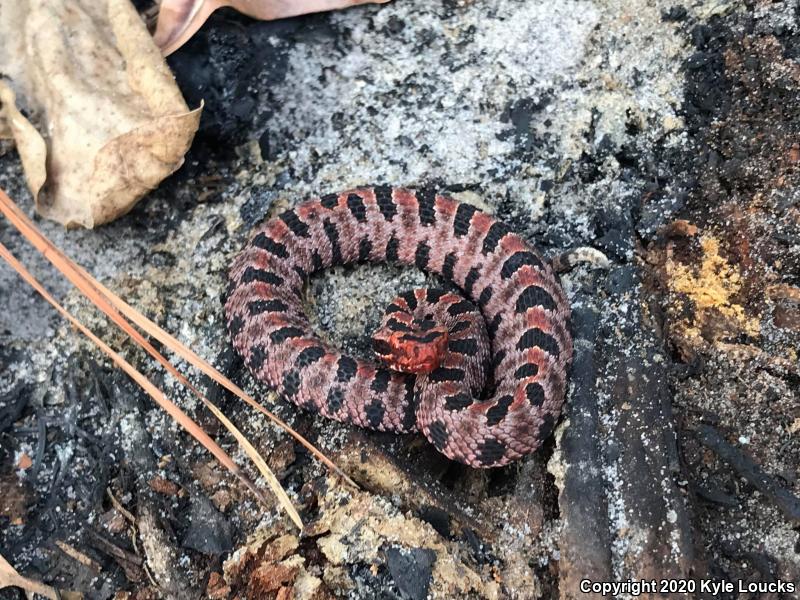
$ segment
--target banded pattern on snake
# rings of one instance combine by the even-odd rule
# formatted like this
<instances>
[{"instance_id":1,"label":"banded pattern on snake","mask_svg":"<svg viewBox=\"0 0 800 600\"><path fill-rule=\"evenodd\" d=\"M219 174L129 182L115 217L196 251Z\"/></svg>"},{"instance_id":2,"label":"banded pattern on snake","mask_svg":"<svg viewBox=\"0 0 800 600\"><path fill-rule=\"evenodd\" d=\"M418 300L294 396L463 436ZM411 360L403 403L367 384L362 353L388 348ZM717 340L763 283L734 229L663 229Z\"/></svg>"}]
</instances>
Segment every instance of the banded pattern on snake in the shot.
<instances>
[{"instance_id":1,"label":"banded pattern on snake","mask_svg":"<svg viewBox=\"0 0 800 600\"><path fill-rule=\"evenodd\" d=\"M330 418L368 428L396 432L420 431L446 456L475 467L495 467L509 463L537 449L552 432L564 399L567 369L572 357L568 301L552 269L539 253L505 225L471 205L431 191L379 186L352 190L306 201L259 226L232 265L225 309L230 338L254 376L296 404ZM387 261L411 265L439 275L459 287L463 296L437 289L413 290L398 297L390 306L372 344L383 365L353 358L324 342L313 332L303 306L302 292L309 275L335 265Z\"/></svg>"}]
</instances>

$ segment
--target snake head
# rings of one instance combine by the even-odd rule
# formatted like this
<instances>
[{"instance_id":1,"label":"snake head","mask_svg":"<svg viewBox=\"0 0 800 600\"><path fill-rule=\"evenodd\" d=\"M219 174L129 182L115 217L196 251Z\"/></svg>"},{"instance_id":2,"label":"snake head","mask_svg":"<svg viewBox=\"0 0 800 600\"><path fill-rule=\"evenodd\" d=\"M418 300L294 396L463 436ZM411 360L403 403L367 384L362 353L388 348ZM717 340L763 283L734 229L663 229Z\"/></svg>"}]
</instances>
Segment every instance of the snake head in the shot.
<instances>
[{"instance_id":1,"label":"snake head","mask_svg":"<svg viewBox=\"0 0 800 600\"><path fill-rule=\"evenodd\" d=\"M407 331L394 331L387 327L380 328L373 336L373 349L377 357L389 367L397 371L416 374L428 374L439 366L447 350L448 340L448 332L445 327L435 326L427 329L411 328Z\"/></svg>"}]
</instances>

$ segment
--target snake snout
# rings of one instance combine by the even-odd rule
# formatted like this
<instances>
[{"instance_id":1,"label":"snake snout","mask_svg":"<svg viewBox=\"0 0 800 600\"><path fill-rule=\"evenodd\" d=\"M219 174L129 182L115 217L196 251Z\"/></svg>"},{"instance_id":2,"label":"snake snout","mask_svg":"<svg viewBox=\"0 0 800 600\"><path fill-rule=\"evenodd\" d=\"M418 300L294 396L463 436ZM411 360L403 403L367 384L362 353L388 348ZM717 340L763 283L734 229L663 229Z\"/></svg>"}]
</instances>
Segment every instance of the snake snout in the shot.
<instances>
[{"instance_id":1,"label":"snake snout","mask_svg":"<svg viewBox=\"0 0 800 600\"><path fill-rule=\"evenodd\" d=\"M437 326L424 330L412 328L407 331L392 331L387 328L383 328L377 331L373 338L373 349L377 357L389 367L397 371L416 374L428 374L440 366L448 345L448 332L446 328Z\"/></svg>"}]
</instances>

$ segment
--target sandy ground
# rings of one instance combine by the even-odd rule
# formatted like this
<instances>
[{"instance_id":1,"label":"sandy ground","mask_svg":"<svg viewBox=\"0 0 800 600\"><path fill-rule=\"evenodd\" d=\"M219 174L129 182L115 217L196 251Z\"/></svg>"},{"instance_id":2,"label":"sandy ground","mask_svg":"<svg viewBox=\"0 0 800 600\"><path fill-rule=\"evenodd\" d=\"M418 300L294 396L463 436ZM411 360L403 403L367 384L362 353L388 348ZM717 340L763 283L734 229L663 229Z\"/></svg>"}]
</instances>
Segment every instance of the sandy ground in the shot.
<instances>
[{"instance_id":1,"label":"sandy ground","mask_svg":"<svg viewBox=\"0 0 800 600\"><path fill-rule=\"evenodd\" d=\"M120 591L188 598L212 593L273 597L282 584L298 597L405 598L485 597L496 598L570 597L583 546L598 549L598 571L619 580L648 573L761 581L798 578L800 565L793 500L781 504L702 443L699 427L710 425L790 494L798 492L800 378L797 371L800 226L794 147L798 125L797 3L644 2L395 0L390 4L261 24L224 11L169 62L190 105L207 102L200 133L183 169L143 200L130 215L96 231L65 231L51 222L38 223L51 239L102 281L258 396L328 453L348 464L364 447L374 454L361 461L363 492L345 491L265 420L209 386L223 407L267 456L316 532L298 540L284 516L261 506L6 267L0 273L0 483L7 492L0 516L0 552L23 573L101 599ZM612 260L609 272L584 265L561 277L578 318L577 334L596 369L585 388L577 372L563 429L544 452L489 476L445 463L417 438L373 435L301 413L255 384L230 351L221 319L226 266L257 221L308 196L371 183L437 187L496 214L550 255L579 246L595 246ZM383 266L332 270L308 286L309 311L321 332L354 353L365 353L365 339L391 297L426 280L422 273ZM79 316L158 382L240 459L244 458L195 401L103 321L2 220L0 237ZM597 534L577 543L569 531L575 513L569 481L581 415L581 393L593 405L591 440L597 444ZM229 561L224 585L218 577L230 552L251 542L261 549L260 559L231 558L245 574L264 565L295 570L274 588L252 589ZM33 211L15 151L2 147L0 185L28 212ZM658 468L641 480L647 467L629 459L657 428ZM99 571L77 564L54 544L60 539L95 558ZM643 518L632 506L643 497L663 498L663 517ZM138 518L134 528L119 524L107 488ZM141 561L115 559L96 532ZM622 371L630 375L629 402L614 382ZM631 420L631 405L658 422ZM172 481L180 491L154 486L154 477ZM16 468L23 453L34 460L27 470Z\"/></svg>"}]
</instances>

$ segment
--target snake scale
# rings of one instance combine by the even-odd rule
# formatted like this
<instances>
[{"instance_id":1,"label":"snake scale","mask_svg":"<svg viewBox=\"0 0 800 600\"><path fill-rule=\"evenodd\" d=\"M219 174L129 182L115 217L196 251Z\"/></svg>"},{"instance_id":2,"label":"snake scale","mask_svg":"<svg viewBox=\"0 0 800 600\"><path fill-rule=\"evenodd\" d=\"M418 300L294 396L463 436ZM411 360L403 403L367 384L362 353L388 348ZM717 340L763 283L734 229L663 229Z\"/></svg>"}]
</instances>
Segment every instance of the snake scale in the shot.
<instances>
[{"instance_id":1,"label":"snake scale","mask_svg":"<svg viewBox=\"0 0 800 600\"><path fill-rule=\"evenodd\" d=\"M438 450L450 458L475 467L498 467L536 450L552 432L564 399L567 368L572 358L568 301L552 269L539 253L504 224L471 205L432 191L375 186L310 199L259 226L232 264L225 308L228 331L234 347L255 377L302 408L318 412L329 418L368 428L394 432L421 431ZM303 288L310 275L333 266L361 262L392 262L415 266L455 284L464 295L433 288L407 291L391 303L372 343L381 362L373 363L348 356L315 335L304 309Z\"/></svg>"}]
</instances>

